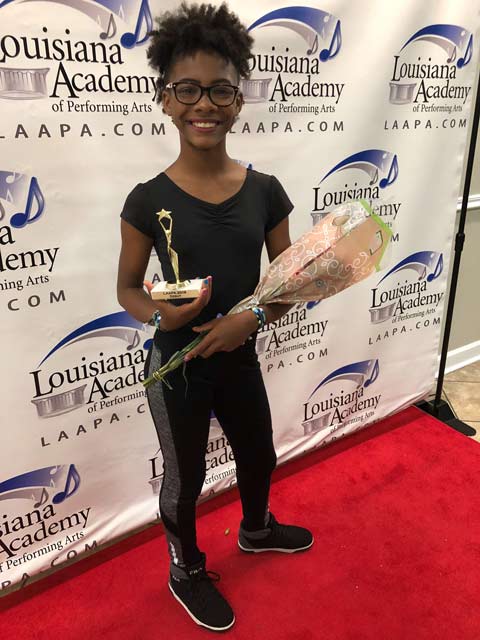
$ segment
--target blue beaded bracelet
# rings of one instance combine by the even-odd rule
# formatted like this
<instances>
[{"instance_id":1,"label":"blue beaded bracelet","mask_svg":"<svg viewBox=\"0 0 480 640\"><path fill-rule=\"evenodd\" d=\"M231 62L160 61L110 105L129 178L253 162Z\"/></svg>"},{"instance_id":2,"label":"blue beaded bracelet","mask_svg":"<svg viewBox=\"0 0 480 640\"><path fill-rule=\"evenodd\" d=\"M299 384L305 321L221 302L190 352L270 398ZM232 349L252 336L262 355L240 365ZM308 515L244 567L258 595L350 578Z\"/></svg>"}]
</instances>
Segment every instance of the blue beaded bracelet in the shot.
<instances>
[{"instance_id":1,"label":"blue beaded bracelet","mask_svg":"<svg viewBox=\"0 0 480 640\"><path fill-rule=\"evenodd\" d=\"M262 329L267 323L267 319L265 311L260 306L259 308L262 318L263 322L262 325Z\"/></svg>"},{"instance_id":2,"label":"blue beaded bracelet","mask_svg":"<svg viewBox=\"0 0 480 640\"><path fill-rule=\"evenodd\" d=\"M265 326L266 322L266 315L264 311L264 310L259 307L252 307L251 310L253 311L257 318L259 328L263 328Z\"/></svg>"}]
</instances>

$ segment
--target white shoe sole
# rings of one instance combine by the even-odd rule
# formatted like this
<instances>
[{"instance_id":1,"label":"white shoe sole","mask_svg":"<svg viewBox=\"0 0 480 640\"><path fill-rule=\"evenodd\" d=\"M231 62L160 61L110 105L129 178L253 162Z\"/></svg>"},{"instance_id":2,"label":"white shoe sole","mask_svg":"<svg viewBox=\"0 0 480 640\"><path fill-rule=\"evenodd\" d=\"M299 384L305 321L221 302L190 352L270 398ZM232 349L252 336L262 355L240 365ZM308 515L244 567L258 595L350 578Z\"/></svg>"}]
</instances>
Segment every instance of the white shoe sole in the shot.
<instances>
[{"instance_id":1,"label":"white shoe sole","mask_svg":"<svg viewBox=\"0 0 480 640\"><path fill-rule=\"evenodd\" d=\"M313 545L314 539L313 537L310 544L304 547L294 549L274 548L264 548L260 549L252 548L247 548L242 545L238 539L238 545L241 550L252 553L257 553L267 551L274 551L286 553L293 553L309 549Z\"/></svg>"},{"instance_id":2,"label":"white shoe sole","mask_svg":"<svg viewBox=\"0 0 480 640\"><path fill-rule=\"evenodd\" d=\"M213 627L206 624L197 619L191 612L182 600L178 596L173 589L169 581L168 583L169 589L176 600L182 605L185 610L189 615L197 624L210 630L217 631L223 631L227 630L232 627L235 622L235 615L233 618L232 622L228 625L224 627Z\"/></svg>"}]
</instances>

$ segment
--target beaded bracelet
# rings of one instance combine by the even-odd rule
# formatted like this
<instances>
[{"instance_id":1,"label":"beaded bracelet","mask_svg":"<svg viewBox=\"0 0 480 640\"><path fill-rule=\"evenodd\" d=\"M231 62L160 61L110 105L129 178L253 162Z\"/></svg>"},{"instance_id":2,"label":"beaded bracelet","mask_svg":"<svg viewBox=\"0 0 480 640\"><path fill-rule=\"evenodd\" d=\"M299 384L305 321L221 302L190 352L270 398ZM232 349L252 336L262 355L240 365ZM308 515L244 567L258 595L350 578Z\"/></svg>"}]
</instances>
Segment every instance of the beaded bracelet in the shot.
<instances>
[{"instance_id":1,"label":"beaded bracelet","mask_svg":"<svg viewBox=\"0 0 480 640\"><path fill-rule=\"evenodd\" d=\"M253 311L256 316L258 323L258 327L262 329L265 326L266 322L266 316L265 312L262 308L258 307L252 307L251 310Z\"/></svg>"},{"instance_id":2,"label":"beaded bracelet","mask_svg":"<svg viewBox=\"0 0 480 640\"><path fill-rule=\"evenodd\" d=\"M149 320L147 324L151 326L153 326L160 331L164 332L165 331L160 325L160 324L162 317L159 310L155 310L152 315L151 319Z\"/></svg>"},{"instance_id":3,"label":"beaded bracelet","mask_svg":"<svg viewBox=\"0 0 480 640\"><path fill-rule=\"evenodd\" d=\"M260 312L262 316L263 321L262 328L267 324L267 319L265 311L263 308L259 307Z\"/></svg>"}]
</instances>

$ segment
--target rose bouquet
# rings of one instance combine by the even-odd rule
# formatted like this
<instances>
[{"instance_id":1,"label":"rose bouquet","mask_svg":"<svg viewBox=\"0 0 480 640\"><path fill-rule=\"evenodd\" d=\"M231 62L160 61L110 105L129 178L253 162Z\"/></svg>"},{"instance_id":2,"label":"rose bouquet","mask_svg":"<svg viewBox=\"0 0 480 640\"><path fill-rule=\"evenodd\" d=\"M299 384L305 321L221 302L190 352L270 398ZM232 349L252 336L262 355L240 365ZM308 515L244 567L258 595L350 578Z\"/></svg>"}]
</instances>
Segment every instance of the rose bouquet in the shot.
<instances>
[{"instance_id":1,"label":"rose bouquet","mask_svg":"<svg viewBox=\"0 0 480 640\"><path fill-rule=\"evenodd\" d=\"M380 264L392 234L389 228L374 214L365 199L346 203L336 208L272 261L252 295L241 301L229 311L229 315L241 312L256 306L275 303L291 304L322 300L332 296L361 281L380 268ZM185 365L184 358L203 338L205 334L201 335L173 355L168 362L143 382L146 388L158 380L170 387L166 375L181 365Z\"/></svg>"}]
</instances>

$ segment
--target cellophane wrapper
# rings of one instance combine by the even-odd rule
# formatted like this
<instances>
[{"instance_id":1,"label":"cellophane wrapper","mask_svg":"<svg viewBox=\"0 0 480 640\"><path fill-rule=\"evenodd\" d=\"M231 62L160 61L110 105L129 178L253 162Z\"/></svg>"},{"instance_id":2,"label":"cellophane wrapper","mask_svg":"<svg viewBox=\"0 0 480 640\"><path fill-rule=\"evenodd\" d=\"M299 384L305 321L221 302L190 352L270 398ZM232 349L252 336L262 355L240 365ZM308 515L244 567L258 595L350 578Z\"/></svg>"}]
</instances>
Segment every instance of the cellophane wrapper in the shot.
<instances>
[{"instance_id":1,"label":"cellophane wrapper","mask_svg":"<svg viewBox=\"0 0 480 640\"><path fill-rule=\"evenodd\" d=\"M374 214L366 201L360 200L346 203L334 209L270 263L266 273L256 288L254 294L241 301L230 310L229 314L238 313L258 305L275 303L290 304L322 300L334 295L359 282L381 268L381 262L392 234L389 228Z\"/></svg>"}]
</instances>

